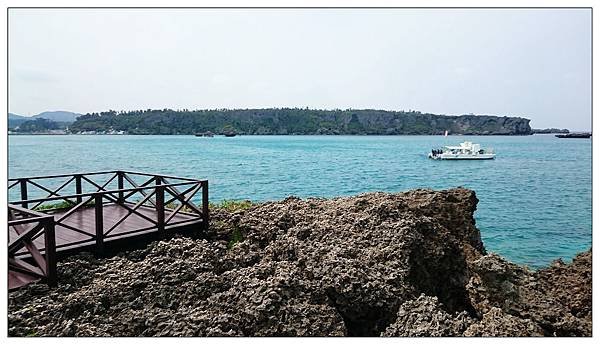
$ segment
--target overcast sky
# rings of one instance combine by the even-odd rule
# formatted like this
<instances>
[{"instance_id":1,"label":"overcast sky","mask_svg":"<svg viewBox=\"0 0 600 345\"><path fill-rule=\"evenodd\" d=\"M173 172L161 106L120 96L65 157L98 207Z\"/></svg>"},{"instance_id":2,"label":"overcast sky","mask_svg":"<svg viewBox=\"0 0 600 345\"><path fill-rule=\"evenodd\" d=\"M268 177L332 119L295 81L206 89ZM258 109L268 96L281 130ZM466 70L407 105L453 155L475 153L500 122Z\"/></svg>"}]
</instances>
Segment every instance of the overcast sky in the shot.
<instances>
[{"instance_id":1,"label":"overcast sky","mask_svg":"<svg viewBox=\"0 0 600 345\"><path fill-rule=\"evenodd\" d=\"M47 110L67 110L81 113L102 111L159 108L183 109L289 107L413 110L442 114L488 114L528 117L533 128L562 127L578 130L591 130L591 11L584 9L489 10L433 9L344 9L269 10L147 9L10 9L9 14L9 112L30 116Z\"/></svg>"}]
</instances>

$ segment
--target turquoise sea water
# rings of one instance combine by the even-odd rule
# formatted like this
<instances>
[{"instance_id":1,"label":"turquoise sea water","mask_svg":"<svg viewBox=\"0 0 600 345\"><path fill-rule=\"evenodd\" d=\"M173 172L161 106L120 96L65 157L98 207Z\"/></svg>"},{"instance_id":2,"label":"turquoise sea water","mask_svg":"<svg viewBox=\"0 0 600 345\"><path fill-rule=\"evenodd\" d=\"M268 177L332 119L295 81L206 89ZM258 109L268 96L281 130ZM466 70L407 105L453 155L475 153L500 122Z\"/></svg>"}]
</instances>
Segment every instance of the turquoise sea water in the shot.
<instances>
[{"instance_id":1,"label":"turquoise sea water","mask_svg":"<svg viewBox=\"0 0 600 345\"><path fill-rule=\"evenodd\" d=\"M208 179L210 184L210 197L213 202L225 199L278 200L290 195L329 197L376 191L396 192L423 187L438 189L464 186L475 190L480 201L476 215L477 225L481 232L486 248L515 262L535 267L548 264L559 256L567 260L591 246L592 216L591 139L558 139L551 135L474 137L460 136L250 136L208 138L189 136L9 136L9 177L20 177L108 170L132 170ZM432 161L426 157L431 148L460 142L470 140L497 151L497 159L490 161Z\"/></svg>"}]
</instances>

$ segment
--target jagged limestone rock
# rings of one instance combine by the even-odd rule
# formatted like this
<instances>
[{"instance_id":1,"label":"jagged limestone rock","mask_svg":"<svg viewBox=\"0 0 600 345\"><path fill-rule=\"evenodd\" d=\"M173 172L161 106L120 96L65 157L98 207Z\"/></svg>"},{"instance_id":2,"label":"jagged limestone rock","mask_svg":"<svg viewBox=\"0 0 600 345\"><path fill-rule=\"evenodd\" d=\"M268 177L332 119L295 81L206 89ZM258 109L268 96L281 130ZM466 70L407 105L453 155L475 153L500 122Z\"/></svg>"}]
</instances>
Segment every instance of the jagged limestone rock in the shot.
<instances>
[{"instance_id":1,"label":"jagged limestone rock","mask_svg":"<svg viewBox=\"0 0 600 345\"><path fill-rule=\"evenodd\" d=\"M89 254L74 255L58 263L59 283L57 289L35 284L9 294L9 335L92 336L301 336L386 335L391 336L486 335L488 325L494 324L493 334L530 335L591 335L591 255L585 254L570 265L559 264L535 273L509 263L493 254L487 256L473 218L477 203L474 191L458 188L445 191L417 190L398 194L370 193L352 197L329 199L302 199L291 197L278 202L270 202L231 212L217 209L212 212L210 229L203 238L178 237L152 243L144 249L127 251L110 258L98 259ZM416 326L402 325L404 319L414 322Z\"/></svg>"}]
</instances>

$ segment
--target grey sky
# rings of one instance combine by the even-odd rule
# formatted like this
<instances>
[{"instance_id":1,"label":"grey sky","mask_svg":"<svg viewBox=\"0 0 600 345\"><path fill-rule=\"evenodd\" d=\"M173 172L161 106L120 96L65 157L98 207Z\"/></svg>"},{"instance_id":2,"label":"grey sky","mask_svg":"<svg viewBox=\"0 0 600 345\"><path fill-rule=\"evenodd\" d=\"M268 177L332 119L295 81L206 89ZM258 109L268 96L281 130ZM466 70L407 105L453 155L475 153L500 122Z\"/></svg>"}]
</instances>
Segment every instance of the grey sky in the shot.
<instances>
[{"instance_id":1,"label":"grey sky","mask_svg":"<svg viewBox=\"0 0 600 345\"><path fill-rule=\"evenodd\" d=\"M564 127L579 130L591 130L591 11L586 9L504 10L380 9L231 10L203 9L126 9L11 9L9 15L9 111L23 115L32 115L49 110L65 110L83 113L96 111L159 108L181 109L279 107L341 108L410 109L442 114L463 114L468 113L523 116L532 119L532 127Z\"/></svg>"}]
</instances>

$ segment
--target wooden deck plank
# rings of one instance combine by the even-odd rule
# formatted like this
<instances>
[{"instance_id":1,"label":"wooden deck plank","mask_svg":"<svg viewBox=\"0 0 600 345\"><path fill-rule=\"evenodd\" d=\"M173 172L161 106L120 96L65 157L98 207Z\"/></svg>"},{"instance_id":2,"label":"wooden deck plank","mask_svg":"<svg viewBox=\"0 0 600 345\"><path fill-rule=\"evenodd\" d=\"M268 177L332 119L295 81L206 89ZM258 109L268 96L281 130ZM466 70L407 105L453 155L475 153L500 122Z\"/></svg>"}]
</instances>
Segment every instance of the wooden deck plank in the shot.
<instances>
[{"instance_id":1,"label":"wooden deck plank","mask_svg":"<svg viewBox=\"0 0 600 345\"><path fill-rule=\"evenodd\" d=\"M154 224L133 212L110 233L111 239L127 237L144 236L157 231ZM78 210L62 221L66 225L74 227L90 235L95 235L95 207L87 207ZM77 242L86 241L86 243L74 245L83 247L95 242L92 238L83 234L57 224L55 230L56 245L60 247L56 251L61 251L72 244ZM115 204L105 204L103 207L104 229L105 232L109 229L120 219L129 212L126 208ZM135 210L151 219L157 220L157 214L154 207L146 206L142 206ZM177 222L196 220L196 217L178 213L172 218L167 226ZM32 242L39 249L44 249L44 240L42 235ZM52 213L56 220L61 217L68 211L65 210ZM9 239L14 239L17 235L15 229L9 228ZM165 219L173 212L171 210L165 210ZM26 250L20 250L19 254L26 253ZM172 230L175 232L178 226L176 224ZM137 232L128 233L137 229L141 230ZM148 230L149 227L155 228Z\"/></svg>"},{"instance_id":2,"label":"wooden deck plank","mask_svg":"<svg viewBox=\"0 0 600 345\"><path fill-rule=\"evenodd\" d=\"M152 236L158 231L156 225L134 213L131 214L113 230L105 240L106 243L137 237L141 238ZM56 252L69 250L69 253L93 249L96 242L89 236L57 224L55 228ZM72 226L90 235L95 235L95 211L93 207L78 210L63 221L66 225ZM126 208L116 205L103 205L104 228L105 232L129 212ZM176 232L178 228L202 222L198 217L182 214L176 214L166 226L169 232ZM9 289L12 290L41 279L19 272L9 271ZM157 214L154 208L142 206L137 211L152 219L157 219ZM33 241L34 246L44 253L44 236L40 236ZM17 257L26 258L30 256L25 247L16 253ZM15 229L9 226L9 239L13 239L18 235ZM60 211L53 214L56 220L68 211ZM165 211L165 219L173 212ZM178 222L186 222L181 224L171 225Z\"/></svg>"},{"instance_id":3,"label":"wooden deck plank","mask_svg":"<svg viewBox=\"0 0 600 345\"><path fill-rule=\"evenodd\" d=\"M23 273L10 270L9 269L8 274L9 290L13 290L33 282L41 280L40 279L40 278L30 275Z\"/></svg>"}]
</instances>

